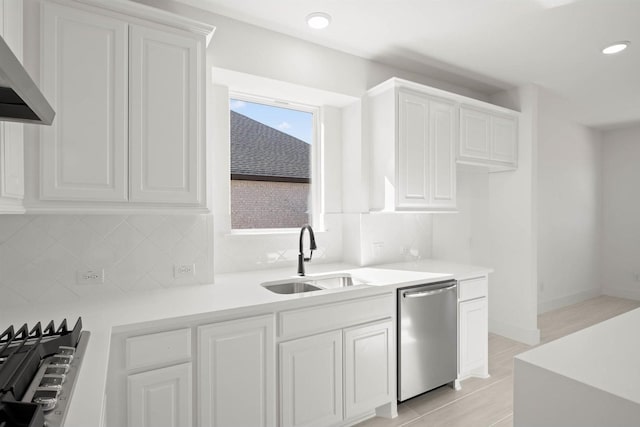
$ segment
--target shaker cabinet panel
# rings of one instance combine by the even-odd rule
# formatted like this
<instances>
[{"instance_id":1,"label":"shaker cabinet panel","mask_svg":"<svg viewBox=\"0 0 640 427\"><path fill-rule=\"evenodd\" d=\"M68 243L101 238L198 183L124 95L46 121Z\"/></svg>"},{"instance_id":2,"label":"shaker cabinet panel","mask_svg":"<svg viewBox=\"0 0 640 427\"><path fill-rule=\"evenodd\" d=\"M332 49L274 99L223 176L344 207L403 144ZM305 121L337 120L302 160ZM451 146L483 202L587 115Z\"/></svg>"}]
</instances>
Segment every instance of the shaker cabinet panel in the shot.
<instances>
[{"instance_id":1,"label":"shaker cabinet panel","mask_svg":"<svg viewBox=\"0 0 640 427\"><path fill-rule=\"evenodd\" d=\"M315 426L319 427L337 424L343 419L343 398L342 335L341 331L327 333L303 338L279 344L280 390L280 423L282 427Z\"/></svg>"},{"instance_id":2,"label":"shaker cabinet panel","mask_svg":"<svg viewBox=\"0 0 640 427\"><path fill-rule=\"evenodd\" d=\"M234 427L254 426L259 427L275 427L275 347L274 316L264 316L211 324L198 327L198 396L199 426Z\"/></svg>"},{"instance_id":3,"label":"shaker cabinet panel","mask_svg":"<svg viewBox=\"0 0 640 427\"><path fill-rule=\"evenodd\" d=\"M432 163L433 175L430 205L438 207L451 208L456 207L456 178L455 159L456 123L456 109L455 104L430 100L429 126L432 155Z\"/></svg>"},{"instance_id":4,"label":"shaker cabinet panel","mask_svg":"<svg viewBox=\"0 0 640 427\"><path fill-rule=\"evenodd\" d=\"M46 2L42 10L42 24L44 33L42 49L42 90L56 112L56 118L51 127L41 127L41 153L40 198L47 200L57 199L72 200L127 201L127 92L128 88L127 69L127 24L119 20Z\"/></svg>"},{"instance_id":5,"label":"shaker cabinet panel","mask_svg":"<svg viewBox=\"0 0 640 427\"><path fill-rule=\"evenodd\" d=\"M517 141L517 123L515 119L503 117L493 117L492 130L493 128L491 159L496 161L510 163L517 163L517 144L514 142Z\"/></svg>"},{"instance_id":6,"label":"shaker cabinet panel","mask_svg":"<svg viewBox=\"0 0 640 427\"><path fill-rule=\"evenodd\" d=\"M201 54L202 44L197 39L134 25L131 29L131 56L130 88L131 106L130 130L131 158L131 200L145 202L182 202L199 203L200 148L199 123L199 105L203 90L201 86Z\"/></svg>"},{"instance_id":7,"label":"shaker cabinet panel","mask_svg":"<svg viewBox=\"0 0 640 427\"><path fill-rule=\"evenodd\" d=\"M483 377L488 377L488 327L487 298L481 298L459 303L459 359L460 378L464 378L471 375Z\"/></svg>"},{"instance_id":8,"label":"shaker cabinet panel","mask_svg":"<svg viewBox=\"0 0 640 427\"><path fill-rule=\"evenodd\" d=\"M460 113L461 117L460 122L460 143L459 152L461 157L470 157L480 159L490 159L491 136L490 131L490 118L487 114L468 109L461 108Z\"/></svg>"},{"instance_id":9,"label":"shaker cabinet panel","mask_svg":"<svg viewBox=\"0 0 640 427\"><path fill-rule=\"evenodd\" d=\"M429 147L429 109L428 100L423 97L401 92L398 98L399 105L398 142L397 152L398 156L398 188L397 203L398 207L417 207L429 205L430 187L429 171L432 164Z\"/></svg>"},{"instance_id":10,"label":"shaker cabinet panel","mask_svg":"<svg viewBox=\"0 0 640 427\"><path fill-rule=\"evenodd\" d=\"M183 427L192 425L192 363L183 364L154 370L128 376L128 427Z\"/></svg>"},{"instance_id":11,"label":"shaker cabinet panel","mask_svg":"<svg viewBox=\"0 0 640 427\"><path fill-rule=\"evenodd\" d=\"M460 140L458 148L458 162L494 167L501 169L513 169L517 167L517 147L518 143L517 124L517 117L513 115L470 107L463 105L460 109Z\"/></svg>"},{"instance_id":12,"label":"shaker cabinet panel","mask_svg":"<svg viewBox=\"0 0 640 427\"><path fill-rule=\"evenodd\" d=\"M393 385L395 365L391 359L394 353L393 343L392 320L351 328L344 330L345 376L345 419L364 413L372 408L382 405L394 399L393 393L394 389Z\"/></svg>"}]
</instances>

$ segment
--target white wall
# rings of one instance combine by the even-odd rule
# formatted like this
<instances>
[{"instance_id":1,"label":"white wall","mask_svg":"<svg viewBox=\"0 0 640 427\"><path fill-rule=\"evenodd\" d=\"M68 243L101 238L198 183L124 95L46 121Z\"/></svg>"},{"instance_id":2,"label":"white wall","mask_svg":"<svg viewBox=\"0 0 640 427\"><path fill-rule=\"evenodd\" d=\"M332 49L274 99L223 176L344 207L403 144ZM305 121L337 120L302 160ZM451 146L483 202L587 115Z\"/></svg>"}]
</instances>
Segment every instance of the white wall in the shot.
<instances>
[{"instance_id":1,"label":"white wall","mask_svg":"<svg viewBox=\"0 0 640 427\"><path fill-rule=\"evenodd\" d=\"M602 277L602 289L605 294L629 298L640 299L640 192L638 188L640 183L640 126L604 132L603 139L603 228L602 251L603 266Z\"/></svg>"},{"instance_id":2,"label":"white wall","mask_svg":"<svg viewBox=\"0 0 640 427\"><path fill-rule=\"evenodd\" d=\"M457 164L457 214L433 214L433 239L432 254L434 258L455 262L474 265L490 266L488 224L489 226L489 172L487 168Z\"/></svg>"},{"instance_id":3,"label":"white wall","mask_svg":"<svg viewBox=\"0 0 640 427\"><path fill-rule=\"evenodd\" d=\"M491 331L530 344L539 343L539 330L537 326L537 254L536 179L538 111L538 91L536 86L529 85L495 95L494 102L521 112L519 123L518 170L502 173L493 173L489 175L489 204L490 266L496 270L490 277L489 302L489 327Z\"/></svg>"},{"instance_id":4,"label":"white wall","mask_svg":"<svg viewBox=\"0 0 640 427\"><path fill-rule=\"evenodd\" d=\"M562 100L548 91L539 89L537 190L538 194L538 311L543 312L581 301L599 295L601 291L600 273L601 257L600 251L602 208L602 148L601 133L571 121L563 110Z\"/></svg>"}]
</instances>

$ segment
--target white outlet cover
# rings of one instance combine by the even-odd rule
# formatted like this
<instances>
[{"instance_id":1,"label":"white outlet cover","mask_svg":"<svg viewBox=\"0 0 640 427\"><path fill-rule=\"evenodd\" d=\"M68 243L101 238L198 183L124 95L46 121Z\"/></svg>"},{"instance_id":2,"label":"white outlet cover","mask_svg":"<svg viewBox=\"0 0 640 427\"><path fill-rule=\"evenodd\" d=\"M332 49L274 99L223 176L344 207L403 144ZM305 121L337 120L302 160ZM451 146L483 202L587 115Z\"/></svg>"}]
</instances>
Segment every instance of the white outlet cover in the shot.
<instances>
[{"instance_id":1,"label":"white outlet cover","mask_svg":"<svg viewBox=\"0 0 640 427\"><path fill-rule=\"evenodd\" d=\"M91 269L89 270L76 270L76 283L79 285L87 285L104 284L104 269Z\"/></svg>"},{"instance_id":2,"label":"white outlet cover","mask_svg":"<svg viewBox=\"0 0 640 427\"><path fill-rule=\"evenodd\" d=\"M174 267L174 278L177 279L187 277L194 277L195 275L195 264L175 264Z\"/></svg>"}]
</instances>

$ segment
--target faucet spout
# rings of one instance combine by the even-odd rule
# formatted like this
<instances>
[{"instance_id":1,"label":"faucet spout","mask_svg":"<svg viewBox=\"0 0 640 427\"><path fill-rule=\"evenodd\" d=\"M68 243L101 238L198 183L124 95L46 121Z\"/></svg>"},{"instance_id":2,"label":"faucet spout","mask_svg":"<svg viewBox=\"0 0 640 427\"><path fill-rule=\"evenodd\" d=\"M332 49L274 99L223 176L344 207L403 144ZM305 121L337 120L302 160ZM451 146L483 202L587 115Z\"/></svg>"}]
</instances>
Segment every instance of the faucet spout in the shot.
<instances>
[{"instance_id":1,"label":"faucet spout","mask_svg":"<svg viewBox=\"0 0 640 427\"><path fill-rule=\"evenodd\" d=\"M297 275L304 276L305 274L304 262L311 261L313 251L317 249L315 238L313 230L310 225L307 224L302 227L300 231L299 242L298 267ZM305 230L309 232L310 248L310 254L308 258L304 257L303 239Z\"/></svg>"}]
</instances>

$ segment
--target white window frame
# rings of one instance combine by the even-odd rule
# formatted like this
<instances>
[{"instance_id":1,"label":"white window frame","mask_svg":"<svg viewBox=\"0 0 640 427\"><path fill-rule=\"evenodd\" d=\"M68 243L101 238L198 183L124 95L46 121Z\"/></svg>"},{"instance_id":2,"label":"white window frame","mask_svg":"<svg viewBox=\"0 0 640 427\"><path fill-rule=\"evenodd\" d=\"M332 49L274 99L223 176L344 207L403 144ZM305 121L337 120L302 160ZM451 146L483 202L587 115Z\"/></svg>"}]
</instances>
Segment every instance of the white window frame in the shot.
<instances>
[{"instance_id":1,"label":"white window frame","mask_svg":"<svg viewBox=\"0 0 640 427\"><path fill-rule=\"evenodd\" d=\"M232 99L282 108L286 108L306 112L312 114L312 126L311 161L310 203L309 224L317 231L324 231L325 227L324 220L324 170L322 120L322 107L314 106L281 99L276 99L229 90L228 109L231 111L230 103ZM240 229L232 228L230 202L229 198L229 214L230 233L234 235L277 234L291 233L299 231L299 227L291 228L262 228ZM231 178L229 173L228 183L230 188ZM229 197L231 193L229 188Z\"/></svg>"}]
</instances>

